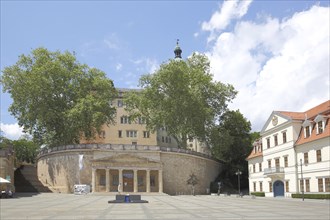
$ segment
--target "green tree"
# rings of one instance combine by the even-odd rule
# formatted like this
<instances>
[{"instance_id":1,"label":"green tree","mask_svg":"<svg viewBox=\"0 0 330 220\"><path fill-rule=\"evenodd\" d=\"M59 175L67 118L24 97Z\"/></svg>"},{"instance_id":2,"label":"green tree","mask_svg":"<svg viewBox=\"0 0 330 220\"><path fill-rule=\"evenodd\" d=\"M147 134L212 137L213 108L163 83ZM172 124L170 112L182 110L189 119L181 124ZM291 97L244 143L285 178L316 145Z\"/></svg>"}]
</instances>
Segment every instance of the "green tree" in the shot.
<instances>
[{"instance_id":1,"label":"green tree","mask_svg":"<svg viewBox=\"0 0 330 220\"><path fill-rule=\"evenodd\" d=\"M2 136L1 132L2 132L0 129L0 150L3 149L10 148L8 147L12 146L12 142L11 140L6 138L7 137Z\"/></svg>"},{"instance_id":2,"label":"green tree","mask_svg":"<svg viewBox=\"0 0 330 220\"><path fill-rule=\"evenodd\" d=\"M115 95L115 89L111 80L106 77L105 73L99 70L78 62L74 54L69 52L60 53L59 51L51 52L44 48L38 48L32 51L30 55L21 55L17 63L11 66L4 68L0 83L3 85L3 91L10 93L13 102L9 110L26 132L30 133L39 144L47 144L51 146L66 144L78 143L82 135L91 140L100 129L103 124L110 124L113 120L115 109L109 104Z\"/></svg>"},{"instance_id":3,"label":"green tree","mask_svg":"<svg viewBox=\"0 0 330 220\"><path fill-rule=\"evenodd\" d=\"M188 138L196 138L204 142L208 133L218 119L227 109L227 104L235 97L236 93L233 86L219 82L215 82L210 71L210 64L208 58L204 55L198 54L194 54L186 60L171 60L161 65L159 70L152 74L143 75L140 79L141 92L131 93L126 99L127 109L133 117L144 117L147 121L147 128L154 131L162 127L166 127L168 134L174 137L178 143L179 147L186 148Z\"/></svg>"},{"instance_id":4,"label":"green tree","mask_svg":"<svg viewBox=\"0 0 330 220\"><path fill-rule=\"evenodd\" d=\"M242 171L242 187L247 186L247 180L248 174L247 163L246 158L250 153L252 149L251 144L252 138L250 133L251 129L251 123L238 111L229 111L223 114L220 121L219 125L213 129L211 133L210 140L212 148L211 148L213 156L223 161L224 161L224 168L220 178L223 179L228 179L232 182L236 183L237 177L235 173L238 169Z\"/></svg>"},{"instance_id":5,"label":"green tree","mask_svg":"<svg viewBox=\"0 0 330 220\"><path fill-rule=\"evenodd\" d=\"M29 138L26 135L21 138L17 140L13 140L12 143L15 153L16 157L20 162L35 163L36 158L38 153L39 146L35 143Z\"/></svg>"}]
</instances>

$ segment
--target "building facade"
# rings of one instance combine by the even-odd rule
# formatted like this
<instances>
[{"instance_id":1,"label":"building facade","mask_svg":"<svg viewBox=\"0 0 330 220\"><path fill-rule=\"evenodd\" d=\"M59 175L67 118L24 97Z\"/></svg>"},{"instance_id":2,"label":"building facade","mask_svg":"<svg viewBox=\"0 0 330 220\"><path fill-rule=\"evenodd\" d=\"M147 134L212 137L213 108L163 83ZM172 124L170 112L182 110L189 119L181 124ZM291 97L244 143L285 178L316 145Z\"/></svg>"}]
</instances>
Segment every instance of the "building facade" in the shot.
<instances>
[{"instance_id":1,"label":"building facade","mask_svg":"<svg viewBox=\"0 0 330 220\"><path fill-rule=\"evenodd\" d=\"M273 111L260 132L261 138L254 142L252 151L248 158L249 174L249 186L250 192L265 192L266 197L286 196L291 197L291 194L302 193L330 193L330 130L329 126L330 110L330 100L304 112Z\"/></svg>"},{"instance_id":2,"label":"building facade","mask_svg":"<svg viewBox=\"0 0 330 220\"><path fill-rule=\"evenodd\" d=\"M0 190L2 191L8 189L12 189L10 190L14 191L14 172L16 168L15 165L15 153L11 145L9 147L2 149L0 149L0 177L1 177L11 182L7 184L0 184Z\"/></svg>"},{"instance_id":3,"label":"building facade","mask_svg":"<svg viewBox=\"0 0 330 220\"><path fill-rule=\"evenodd\" d=\"M115 123L108 126L104 125L94 141L83 140L77 145L61 146L49 149L45 148L41 150L37 160L38 178L45 185L56 192L73 192L74 184L87 184L91 186L93 192L115 192L119 191L126 192L166 193L171 195L180 194L191 194L191 189L186 182L192 173L197 177L198 183L195 187L196 194L206 194L209 190L210 184L217 177L221 170L221 162L210 157L210 151L206 145L193 139L188 140L187 149L179 149L176 140L172 136L168 135L165 127L153 132L146 130L146 121L142 118L131 120L129 114L125 109L124 95L133 90L125 89L117 89L118 97L112 101L111 105L116 108ZM174 51L176 59L181 59L181 50L178 44Z\"/></svg>"}]
</instances>

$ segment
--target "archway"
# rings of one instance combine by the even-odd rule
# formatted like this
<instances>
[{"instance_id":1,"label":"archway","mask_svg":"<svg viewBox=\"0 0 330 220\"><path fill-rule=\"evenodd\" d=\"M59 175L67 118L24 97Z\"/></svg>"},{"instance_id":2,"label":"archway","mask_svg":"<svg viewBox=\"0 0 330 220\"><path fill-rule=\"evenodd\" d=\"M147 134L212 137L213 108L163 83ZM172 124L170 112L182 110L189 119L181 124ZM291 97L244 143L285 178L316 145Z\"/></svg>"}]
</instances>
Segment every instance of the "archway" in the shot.
<instances>
[{"instance_id":1,"label":"archway","mask_svg":"<svg viewBox=\"0 0 330 220\"><path fill-rule=\"evenodd\" d=\"M284 196L284 183L282 181L278 180L276 181L275 181L273 185L274 191L274 197L283 196Z\"/></svg>"}]
</instances>

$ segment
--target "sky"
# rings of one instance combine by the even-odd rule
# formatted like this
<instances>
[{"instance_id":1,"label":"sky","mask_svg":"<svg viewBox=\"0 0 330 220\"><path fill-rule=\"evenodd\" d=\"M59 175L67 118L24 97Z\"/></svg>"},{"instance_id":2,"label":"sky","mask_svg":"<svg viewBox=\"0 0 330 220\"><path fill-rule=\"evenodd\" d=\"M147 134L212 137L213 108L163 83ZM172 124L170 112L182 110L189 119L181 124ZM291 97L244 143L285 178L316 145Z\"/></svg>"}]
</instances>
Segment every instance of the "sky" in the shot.
<instances>
[{"instance_id":1,"label":"sky","mask_svg":"<svg viewBox=\"0 0 330 220\"><path fill-rule=\"evenodd\" d=\"M205 53L210 60L211 70L215 81L232 84L239 93L229 106L230 110L239 110L252 125L252 131L260 131L270 115L274 110L289 111L305 111L329 99L330 34L329 27L329 1L296 0L290 1L279 0L273 1L264 0L194 1L104 1L11 1L1 0L1 70L16 63L20 54L27 54L40 46L52 51L74 51L80 63L103 70L118 88L137 88L140 75L155 72L161 64L173 58L177 39L178 38L184 60L194 52ZM1 84L1 129L4 136L12 140L17 139L22 135L22 130L18 125L17 120L7 111L12 102L10 94L3 93Z\"/></svg>"}]
</instances>

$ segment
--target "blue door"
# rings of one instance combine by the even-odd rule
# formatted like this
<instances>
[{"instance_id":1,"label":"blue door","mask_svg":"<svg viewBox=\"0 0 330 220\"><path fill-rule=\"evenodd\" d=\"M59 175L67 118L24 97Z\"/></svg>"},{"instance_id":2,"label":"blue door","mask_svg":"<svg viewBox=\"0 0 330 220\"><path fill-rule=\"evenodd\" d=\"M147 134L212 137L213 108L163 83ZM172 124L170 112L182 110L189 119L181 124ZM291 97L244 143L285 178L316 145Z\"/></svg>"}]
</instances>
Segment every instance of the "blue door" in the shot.
<instances>
[{"instance_id":1,"label":"blue door","mask_svg":"<svg viewBox=\"0 0 330 220\"><path fill-rule=\"evenodd\" d=\"M284 196L284 183L282 181L276 180L278 181L275 181L273 185L274 193L274 197L280 196Z\"/></svg>"}]
</instances>

